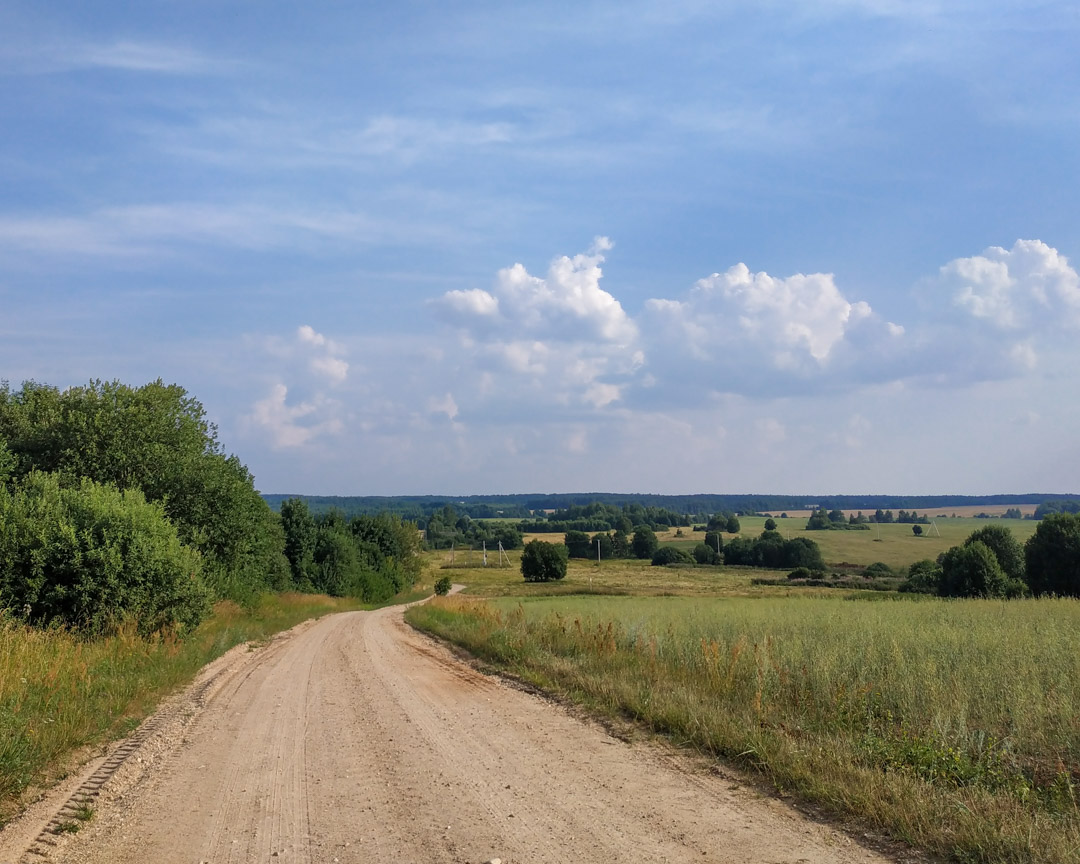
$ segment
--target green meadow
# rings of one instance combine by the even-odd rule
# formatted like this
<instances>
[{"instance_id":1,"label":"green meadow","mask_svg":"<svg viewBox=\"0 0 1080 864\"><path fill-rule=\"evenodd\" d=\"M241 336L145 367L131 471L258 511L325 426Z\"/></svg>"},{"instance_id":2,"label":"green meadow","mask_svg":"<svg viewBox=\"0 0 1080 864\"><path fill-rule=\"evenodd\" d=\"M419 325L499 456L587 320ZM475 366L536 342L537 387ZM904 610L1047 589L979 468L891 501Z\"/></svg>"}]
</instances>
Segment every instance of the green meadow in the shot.
<instances>
[{"instance_id":1,"label":"green meadow","mask_svg":"<svg viewBox=\"0 0 1080 864\"><path fill-rule=\"evenodd\" d=\"M506 567L477 567L457 553L452 570L444 553L431 553L431 567L467 586L466 593L408 610L412 624L454 642L495 666L603 715L621 718L755 773L779 791L924 850L961 862L1063 862L1080 860L1080 818L1076 785L1080 777L1080 600L957 600L854 589L755 584L756 578L785 574L748 568L651 566L645 561L572 561L564 581L526 585L517 570L517 552ZM785 536L813 536L830 565L884 562L895 568L937 555L988 522L982 518L936 519L939 535L916 537L907 523L872 526L870 531L804 531L805 519L776 520ZM684 528L682 538L668 531L661 540L691 547L701 538ZM1034 531L1037 522L1006 522L1021 542ZM764 517L740 518L746 536L761 533Z\"/></svg>"}]
</instances>

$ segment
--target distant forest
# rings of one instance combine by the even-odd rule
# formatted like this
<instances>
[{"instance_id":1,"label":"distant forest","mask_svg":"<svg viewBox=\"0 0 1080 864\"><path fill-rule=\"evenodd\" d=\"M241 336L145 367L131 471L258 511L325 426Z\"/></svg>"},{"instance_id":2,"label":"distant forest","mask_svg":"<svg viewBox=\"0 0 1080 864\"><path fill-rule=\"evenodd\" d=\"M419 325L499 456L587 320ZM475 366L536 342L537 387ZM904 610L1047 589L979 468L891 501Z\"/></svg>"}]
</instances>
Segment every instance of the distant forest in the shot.
<instances>
[{"instance_id":1,"label":"distant forest","mask_svg":"<svg viewBox=\"0 0 1080 864\"><path fill-rule=\"evenodd\" d=\"M283 501L296 497L304 499L313 514L337 510L347 517L393 512L424 527L430 516L450 504L457 514L473 519L500 518L514 520L532 519L546 511L563 511L596 503L619 507L634 505L646 508L660 508L687 516L690 521L704 521L714 513L748 513L795 510L887 510L912 509L937 512L951 507L1005 505L1043 505L1049 502L1067 502L1080 508L1080 494L1056 494L1036 493L1013 495L970 496L960 495L914 496L880 495L670 495L627 493L564 493L547 495L529 494L450 496L317 496L274 494L262 495L272 509L278 511ZM1059 506L1046 509L1073 509Z\"/></svg>"}]
</instances>

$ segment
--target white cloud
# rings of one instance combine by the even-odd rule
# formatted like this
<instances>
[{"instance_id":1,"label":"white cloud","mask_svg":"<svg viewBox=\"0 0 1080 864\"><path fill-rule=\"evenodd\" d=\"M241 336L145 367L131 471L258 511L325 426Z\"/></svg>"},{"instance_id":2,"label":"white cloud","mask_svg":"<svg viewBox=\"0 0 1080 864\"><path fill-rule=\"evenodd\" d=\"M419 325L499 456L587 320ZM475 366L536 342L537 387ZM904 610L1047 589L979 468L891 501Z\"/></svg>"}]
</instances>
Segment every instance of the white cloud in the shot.
<instances>
[{"instance_id":1,"label":"white cloud","mask_svg":"<svg viewBox=\"0 0 1080 864\"><path fill-rule=\"evenodd\" d=\"M327 434L339 434L345 430L343 403L337 398L331 398L326 391L329 387L339 388L346 384L350 365L341 356L345 350L340 344L306 324L298 327L291 339L274 337L245 341L261 350L266 356L264 364L272 367L269 373L273 382L266 396L256 401L242 418L241 427L267 436L272 447L276 449L302 447ZM294 394L293 401L289 401L290 393Z\"/></svg>"},{"instance_id":2,"label":"white cloud","mask_svg":"<svg viewBox=\"0 0 1080 864\"><path fill-rule=\"evenodd\" d=\"M474 289L448 292L434 304L444 319L470 333L486 335L495 328L516 341L527 335L544 340L569 341L588 339L612 345L630 345L636 338L638 330L619 302L609 293L601 288L603 253L613 248L606 237L597 237L588 253L557 258L550 264L546 277L534 277L519 263L499 271L491 290Z\"/></svg>"},{"instance_id":3,"label":"white cloud","mask_svg":"<svg viewBox=\"0 0 1080 864\"><path fill-rule=\"evenodd\" d=\"M338 209L309 209L250 204L227 204L192 202L107 207L76 216L0 216L0 247L34 253L29 257L37 262L44 252L51 257L70 256L101 258L161 257L189 244L254 251L277 249L300 249L317 244L371 242L396 238L408 242L426 234L422 226L413 226L408 237L391 224L371 218L363 212Z\"/></svg>"},{"instance_id":4,"label":"white cloud","mask_svg":"<svg viewBox=\"0 0 1080 864\"><path fill-rule=\"evenodd\" d=\"M222 65L202 54L189 49L158 43L119 40L108 44L87 45L70 53L68 57L73 65L132 71L178 74L198 74L211 71Z\"/></svg>"},{"instance_id":5,"label":"white cloud","mask_svg":"<svg viewBox=\"0 0 1080 864\"><path fill-rule=\"evenodd\" d=\"M499 303L497 298L483 289L470 289L468 290L455 290L446 293L441 300L445 307L453 316L460 316L461 320L467 320L473 316L485 318L495 318L499 313Z\"/></svg>"},{"instance_id":6,"label":"white cloud","mask_svg":"<svg viewBox=\"0 0 1080 864\"><path fill-rule=\"evenodd\" d=\"M638 325L645 337L651 372L670 379L693 370L701 387L715 390L769 395L819 382L833 386L881 377L881 360L897 350L905 332L902 326L879 320L866 302L846 299L831 274L799 274L778 278L763 272L753 272L742 263L698 281L682 300L661 298L648 300Z\"/></svg>"},{"instance_id":7,"label":"white cloud","mask_svg":"<svg viewBox=\"0 0 1080 864\"><path fill-rule=\"evenodd\" d=\"M302 325L298 328L297 335L300 341L317 346L322 346L326 344L326 338L321 334L317 332L309 325Z\"/></svg>"},{"instance_id":8,"label":"white cloud","mask_svg":"<svg viewBox=\"0 0 1080 864\"><path fill-rule=\"evenodd\" d=\"M609 239L598 236L587 253L553 260L545 277L532 276L521 263L499 271L491 288L448 291L431 304L440 317L458 328L462 346L471 362L484 374L483 390L501 400L520 398L526 392L530 399L563 406L584 405L600 409L621 399L623 382L643 363L636 326L617 299L600 287L604 254L613 247ZM515 377L530 379L527 392L511 380Z\"/></svg>"},{"instance_id":9,"label":"white cloud","mask_svg":"<svg viewBox=\"0 0 1080 864\"><path fill-rule=\"evenodd\" d=\"M333 383L341 383L347 378L349 367L348 362L336 357L323 355L312 357L309 361L309 368L315 373L324 377Z\"/></svg>"},{"instance_id":10,"label":"white cloud","mask_svg":"<svg viewBox=\"0 0 1080 864\"><path fill-rule=\"evenodd\" d=\"M781 280L764 272L754 273L742 263L723 273L715 273L695 284L687 300L649 300L646 309L666 320L665 324L687 339L694 353L705 357L739 348L751 348L756 355L764 353L767 361L776 368L796 370L823 366L850 326L870 316L870 309L866 302L850 302L839 291L831 273L796 274Z\"/></svg>"},{"instance_id":11,"label":"white cloud","mask_svg":"<svg viewBox=\"0 0 1080 864\"><path fill-rule=\"evenodd\" d=\"M522 407L528 401L535 411L586 408L597 413L622 407L675 409L716 393L742 394L759 399L833 391L848 391L891 382L913 382L948 387L1031 374L1051 341L1049 331L1066 331L1080 323L1080 281L1065 257L1040 241L1018 241L1010 251L994 247L982 255L948 262L936 277L915 289L936 298L927 308L912 304L913 319L905 324L884 320L867 302L847 296L831 273L774 276L740 264L697 281L684 296L651 298L636 319L629 316L615 296L600 287L601 262L611 243L601 237L587 254L555 259L544 278L533 276L520 264L500 271L492 288L448 292L433 303L440 317L458 326L466 363L479 375L470 402L496 398Z\"/></svg>"},{"instance_id":12,"label":"white cloud","mask_svg":"<svg viewBox=\"0 0 1080 864\"><path fill-rule=\"evenodd\" d=\"M297 331L297 340L308 354L308 368L318 376L325 379L332 384L339 384L345 381L348 375L349 364L339 356L343 351L342 347L315 330L309 325L301 325Z\"/></svg>"},{"instance_id":13,"label":"white cloud","mask_svg":"<svg viewBox=\"0 0 1080 864\"><path fill-rule=\"evenodd\" d=\"M288 400L288 388L284 383L278 382L272 386L271 391L265 398L255 402L246 420L249 425L253 425L269 435L271 446L276 449L301 447L322 433L337 433L342 431L342 422L335 417L319 420L315 418L327 407L324 398L289 405Z\"/></svg>"},{"instance_id":14,"label":"white cloud","mask_svg":"<svg viewBox=\"0 0 1080 864\"><path fill-rule=\"evenodd\" d=\"M104 43L74 43L34 39L25 44L7 44L0 52L0 69L27 74L67 72L88 69L101 69L174 75L203 75L220 72L237 65L233 62L214 58L187 47L152 41L120 40Z\"/></svg>"},{"instance_id":15,"label":"white cloud","mask_svg":"<svg viewBox=\"0 0 1080 864\"><path fill-rule=\"evenodd\" d=\"M445 414L450 421L454 421L457 417L459 412L458 406L451 393L447 392L443 398L429 398L427 405L428 412L434 414Z\"/></svg>"},{"instance_id":16,"label":"white cloud","mask_svg":"<svg viewBox=\"0 0 1080 864\"><path fill-rule=\"evenodd\" d=\"M941 268L938 278L930 283L932 297L945 297L960 317L970 318L1001 331L1030 332L1047 327L1080 328L1080 278L1066 257L1040 240L1017 240L1010 251L996 246L986 249L982 255L955 259Z\"/></svg>"}]
</instances>

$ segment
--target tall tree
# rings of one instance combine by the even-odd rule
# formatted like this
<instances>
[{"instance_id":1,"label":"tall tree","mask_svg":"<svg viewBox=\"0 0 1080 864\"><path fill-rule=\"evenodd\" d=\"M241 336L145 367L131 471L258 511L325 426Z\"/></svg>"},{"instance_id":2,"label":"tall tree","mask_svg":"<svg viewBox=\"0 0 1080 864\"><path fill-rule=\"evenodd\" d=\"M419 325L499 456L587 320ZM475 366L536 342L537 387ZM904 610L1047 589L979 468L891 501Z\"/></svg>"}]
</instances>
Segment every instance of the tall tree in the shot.
<instances>
[{"instance_id":1,"label":"tall tree","mask_svg":"<svg viewBox=\"0 0 1080 864\"><path fill-rule=\"evenodd\" d=\"M284 551L289 563L294 585L302 590L309 590L313 582L315 563L314 555L317 541L317 529L315 520L311 513L305 500L301 498L290 498L281 503L280 514L285 537Z\"/></svg>"},{"instance_id":2,"label":"tall tree","mask_svg":"<svg viewBox=\"0 0 1080 864\"><path fill-rule=\"evenodd\" d=\"M1062 596L1080 596L1080 514L1068 513L1058 513L1047 516L1039 525L1034 535L1027 540L1025 551L1027 580L1031 590L1035 595L1054 594Z\"/></svg>"}]
</instances>

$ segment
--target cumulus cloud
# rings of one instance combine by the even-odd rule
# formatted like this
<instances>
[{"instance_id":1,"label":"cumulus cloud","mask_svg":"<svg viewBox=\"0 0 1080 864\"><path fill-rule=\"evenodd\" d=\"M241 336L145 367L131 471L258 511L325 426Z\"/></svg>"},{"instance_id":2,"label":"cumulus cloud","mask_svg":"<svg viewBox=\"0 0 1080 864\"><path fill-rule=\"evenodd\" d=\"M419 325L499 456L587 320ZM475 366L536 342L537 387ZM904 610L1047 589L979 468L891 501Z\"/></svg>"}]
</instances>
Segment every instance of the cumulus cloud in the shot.
<instances>
[{"instance_id":1,"label":"cumulus cloud","mask_svg":"<svg viewBox=\"0 0 1080 864\"><path fill-rule=\"evenodd\" d=\"M587 253L556 258L542 278L518 264L500 271L490 287L447 292L432 304L439 317L455 326L459 339L455 375L468 375L476 384L453 405L461 414L561 416L574 423L578 414L680 410L711 404L724 393L761 400L830 392L850 392L875 385L961 387L971 383L1034 374L1053 332L1067 333L1080 326L1080 279L1065 257L1039 240L1019 240L1009 251L995 246L976 256L951 260L933 277L913 288L913 293L933 300L928 307L910 303L911 319L905 322L885 320L866 300L849 295L831 273L799 273L777 276L739 264L696 281L687 291L649 299L635 318L629 315L614 294L601 287L601 264L612 243L601 237ZM851 446L865 437L859 417L844 438ZM782 431L770 425L754 431L773 442Z\"/></svg>"},{"instance_id":2,"label":"cumulus cloud","mask_svg":"<svg viewBox=\"0 0 1080 864\"><path fill-rule=\"evenodd\" d=\"M606 344L627 345L635 340L638 330L616 298L601 288L603 253L611 249L613 244L606 237L598 237L588 252L571 257L561 256L550 263L546 277L532 276L520 262L499 271L491 290L475 289L448 292L434 304L444 319L472 334L487 335L495 329L518 340L524 337L565 342L581 339L592 339Z\"/></svg>"},{"instance_id":3,"label":"cumulus cloud","mask_svg":"<svg viewBox=\"0 0 1080 864\"><path fill-rule=\"evenodd\" d=\"M698 370L700 383L714 390L770 395L817 381L833 384L855 377L880 375L881 359L895 349L905 332L903 326L881 320L866 302L849 300L839 289L832 274L820 273L775 277L765 272L753 272L742 263L698 281L683 299L658 298L647 301L639 323L653 371L672 376L677 368Z\"/></svg>"},{"instance_id":4,"label":"cumulus cloud","mask_svg":"<svg viewBox=\"0 0 1080 864\"><path fill-rule=\"evenodd\" d=\"M314 330L310 325L301 325L297 331L297 339L308 355L308 367L311 372L333 384L340 384L348 377L349 364L339 356L345 351L340 345Z\"/></svg>"},{"instance_id":5,"label":"cumulus cloud","mask_svg":"<svg viewBox=\"0 0 1080 864\"><path fill-rule=\"evenodd\" d=\"M292 448L302 446L320 434L327 432L335 433L342 431L342 422L335 417L319 419L327 407L325 397L293 404L288 403L288 388L284 383L278 382L272 386L270 393L263 399L256 402L247 418L248 424L253 425L269 435L271 444L276 449Z\"/></svg>"},{"instance_id":6,"label":"cumulus cloud","mask_svg":"<svg viewBox=\"0 0 1080 864\"><path fill-rule=\"evenodd\" d=\"M942 266L937 275L924 281L917 289L924 317L921 340L925 355L933 360L942 381L1005 378L1028 373L1037 368L1042 354L1072 343L1080 326L1080 277L1064 255L1040 240L1017 240L1010 250L993 245L979 255L955 259Z\"/></svg>"},{"instance_id":7,"label":"cumulus cloud","mask_svg":"<svg viewBox=\"0 0 1080 864\"><path fill-rule=\"evenodd\" d=\"M603 254L613 248L608 238L598 237L586 253L554 259L543 277L534 276L520 263L499 271L491 288L448 291L432 304L438 316L458 329L463 349L484 376L484 390L491 392L495 375L528 378L530 395L543 394L546 401L556 404L603 407L619 400L628 376L642 364L637 327L617 299L601 287ZM522 392L519 384L497 389L504 400Z\"/></svg>"},{"instance_id":8,"label":"cumulus cloud","mask_svg":"<svg viewBox=\"0 0 1080 864\"><path fill-rule=\"evenodd\" d=\"M981 255L955 259L941 268L938 278L930 283L932 295L940 297L943 293L959 316L972 319L1003 332L1029 332L1047 327L1080 328L1080 278L1065 256L1040 240L1017 240L1010 251L996 245L987 249Z\"/></svg>"}]
</instances>

